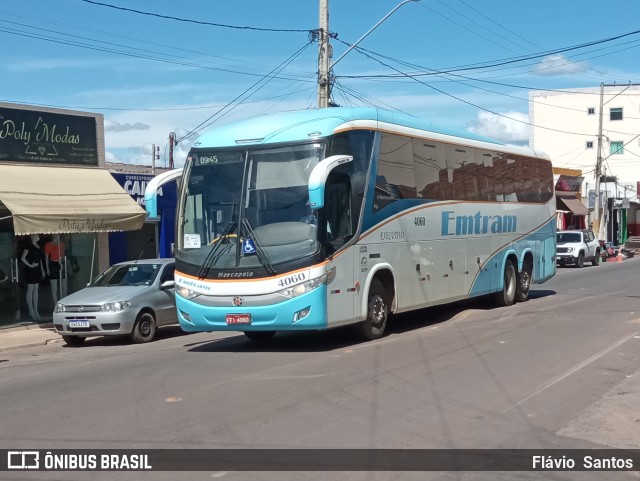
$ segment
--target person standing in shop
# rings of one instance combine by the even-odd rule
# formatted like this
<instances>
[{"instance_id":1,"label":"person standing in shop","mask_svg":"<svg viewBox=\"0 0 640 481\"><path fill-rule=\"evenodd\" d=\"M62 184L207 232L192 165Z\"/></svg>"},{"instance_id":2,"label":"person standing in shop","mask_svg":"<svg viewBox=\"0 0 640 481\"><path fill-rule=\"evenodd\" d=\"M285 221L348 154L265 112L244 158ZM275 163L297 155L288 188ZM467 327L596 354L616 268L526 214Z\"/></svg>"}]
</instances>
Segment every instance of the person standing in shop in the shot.
<instances>
[{"instance_id":1,"label":"person standing in shop","mask_svg":"<svg viewBox=\"0 0 640 481\"><path fill-rule=\"evenodd\" d=\"M22 252L21 261L26 265L25 275L27 286L26 302L29 311L29 315L34 321L42 319L38 312L38 298L39 284L45 277L45 272L42 260L42 253L38 243L40 238L38 234L30 234L31 241Z\"/></svg>"},{"instance_id":2,"label":"person standing in shop","mask_svg":"<svg viewBox=\"0 0 640 481\"><path fill-rule=\"evenodd\" d=\"M51 284L51 292L54 306L59 299L65 297L67 293L66 262L65 251L65 244L60 239L60 235L56 234L51 241L47 242L44 247L46 272Z\"/></svg>"}]
</instances>

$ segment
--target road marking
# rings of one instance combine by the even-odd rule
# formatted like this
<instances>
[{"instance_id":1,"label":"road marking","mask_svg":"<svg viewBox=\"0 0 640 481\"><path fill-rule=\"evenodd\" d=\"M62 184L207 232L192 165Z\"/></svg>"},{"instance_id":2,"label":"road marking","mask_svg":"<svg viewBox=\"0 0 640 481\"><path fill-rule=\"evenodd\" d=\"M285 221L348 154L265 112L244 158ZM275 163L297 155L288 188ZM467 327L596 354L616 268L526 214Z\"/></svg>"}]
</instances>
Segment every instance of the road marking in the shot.
<instances>
[{"instance_id":1,"label":"road marking","mask_svg":"<svg viewBox=\"0 0 640 481\"><path fill-rule=\"evenodd\" d=\"M640 332L636 332L624 337L602 350L578 364L556 377L545 383L532 393L503 411L502 410L502 415L512 410L518 406L532 398L588 365L624 343L630 339L634 338L640 334Z\"/></svg>"}]
</instances>

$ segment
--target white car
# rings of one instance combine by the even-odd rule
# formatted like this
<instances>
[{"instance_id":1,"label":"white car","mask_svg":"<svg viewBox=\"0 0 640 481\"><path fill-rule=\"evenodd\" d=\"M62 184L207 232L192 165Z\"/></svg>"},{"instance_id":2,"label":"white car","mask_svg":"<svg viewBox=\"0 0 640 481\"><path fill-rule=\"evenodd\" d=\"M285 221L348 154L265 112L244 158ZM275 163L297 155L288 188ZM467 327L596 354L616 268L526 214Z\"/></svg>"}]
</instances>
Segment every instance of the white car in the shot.
<instances>
[{"instance_id":1,"label":"white car","mask_svg":"<svg viewBox=\"0 0 640 481\"><path fill-rule=\"evenodd\" d=\"M585 262L589 261L596 267L600 261L600 244L592 230L567 230L557 232L556 237L557 242L556 253L556 263L562 266L572 264L579 268L583 267Z\"/></svg>"},{"instance_id":2,"label":"white car","mask_svg":"<svg viewBox=\"0 0 640 481\"><path fill-rule=\"evenodd\" d=\"M102 273L84 289L63 298L56 304L53 315L53 323L56 330L70 347L81 345L89 336L104 336L129 335L134 342L150 342L155 336L157 327L178 322L174 294L174 259L146 259L115 264Z\"/></svg>"}]
</instances>

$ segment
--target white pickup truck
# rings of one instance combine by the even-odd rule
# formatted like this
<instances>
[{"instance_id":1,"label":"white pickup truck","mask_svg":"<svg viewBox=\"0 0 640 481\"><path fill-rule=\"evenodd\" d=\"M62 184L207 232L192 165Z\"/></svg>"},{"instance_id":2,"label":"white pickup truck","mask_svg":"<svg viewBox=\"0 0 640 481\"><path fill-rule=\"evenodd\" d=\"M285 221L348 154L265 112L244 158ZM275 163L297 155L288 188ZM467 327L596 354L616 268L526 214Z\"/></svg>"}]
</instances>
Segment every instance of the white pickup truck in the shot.
<instances>
[{"instance_id":1,"label":"white pickup truck","mask_svg":"<svg viewBox=\"0 0 640 481\"><path fill-rule=\"evenodd\" d=\"M600 244L592 230L566 230L557 232L556 263L562 266L572 264L579 268L583 267L585 261L591 261L593 266L597 266L600 261Z\"/></svg>"}]
</instances>

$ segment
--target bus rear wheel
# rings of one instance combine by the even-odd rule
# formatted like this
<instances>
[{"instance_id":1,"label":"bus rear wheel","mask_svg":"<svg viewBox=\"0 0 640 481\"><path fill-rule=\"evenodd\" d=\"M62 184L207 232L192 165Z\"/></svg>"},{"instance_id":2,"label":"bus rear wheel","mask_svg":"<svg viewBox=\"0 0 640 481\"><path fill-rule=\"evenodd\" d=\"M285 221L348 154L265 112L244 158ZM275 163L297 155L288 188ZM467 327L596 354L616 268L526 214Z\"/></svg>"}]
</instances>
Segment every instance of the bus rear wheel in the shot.
<instances>
[{"instance_id":1,"label":"bus rear wheel","mask_svg":"<svg viewBox=\"0 0 640 481\"><path fill-rule=\"evenodd\" d=\"M499 306L509 306L514 304L516 296L516 284L517 286L516 272L515 268L511 260L507 260L505 264L503 279L503 287L495 296L496 301Z\"/></svg>"},{"instance_id":2,"label":"bus rear wheel","mask_svg":"<svg viewBox=\"0 0 640 481\"><path fill-rule=\"evenodd\" d=\"M523 265L522 270L517 276L516 299L517 302L526 302L529 298L529 294L531 286L532 278L532 266L526 259Z\"/></svg>"},{"instance_id":3,"label":"bus rear wheel","mask_svg":"<svg viewBox=\"0 0 640 481\"><path fill-rule=\"evenodd\" d=\"M264 342L268 341L272 339L276 333L276 331L244 331L244 335L250 340L254 342Z\"/></svg>"},{"instance_id":4,"label":"bus rear wheel","mask_svg":"<svg viewBox=\"0 0 640 481\"><path fill-rule=\"evenodd\" d=\"M367 318L356 325L357 334L364 340L374 340L382 337L385 331L388 315L388 307L386 295L384 287L378 279L374 279L371 284L368 296L368 303Z\"/></svg>"}]
</instances>

